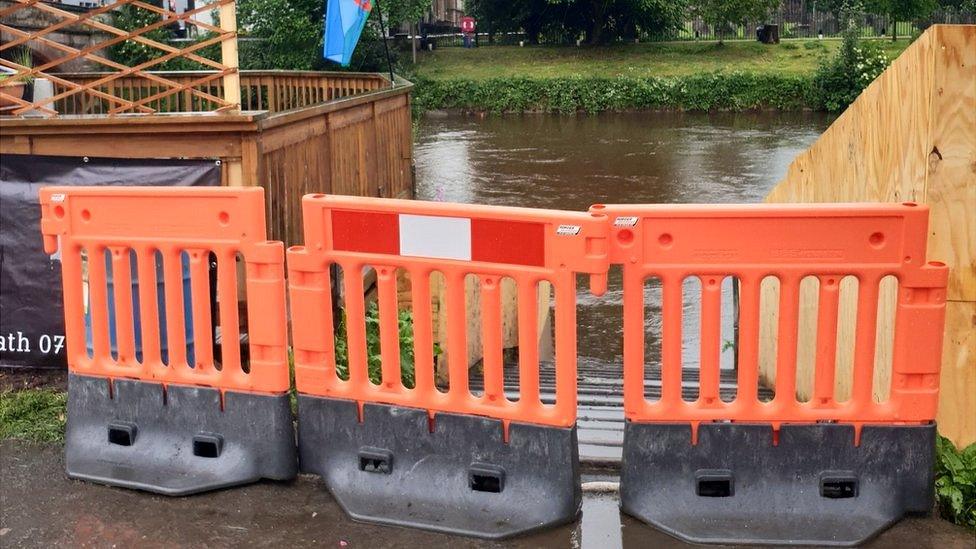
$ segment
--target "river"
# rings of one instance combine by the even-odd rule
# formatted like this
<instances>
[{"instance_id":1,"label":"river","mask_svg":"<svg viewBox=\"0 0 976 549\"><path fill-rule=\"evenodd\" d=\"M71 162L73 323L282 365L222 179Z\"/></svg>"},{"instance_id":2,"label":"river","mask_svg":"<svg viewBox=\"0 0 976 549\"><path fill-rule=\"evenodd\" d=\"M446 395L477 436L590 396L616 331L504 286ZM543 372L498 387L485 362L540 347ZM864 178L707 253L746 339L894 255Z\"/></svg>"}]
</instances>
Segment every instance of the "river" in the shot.
<instances>
[{"instance_id":1,"label":"river","mask_svg":"<svg viewBox=\"0 0 976 549\"><path fill-rule=\"evenodd\" d=\"M417 197L425 200L562 209L584 211L594 203L758 203L785 174L789 163L824 131L833 118L819 113L759 113L621 113L584 116L426 117L422 122L415 150ZM578 296L579 353L581 363L588 361L619 365L621 353L621 282L618 268L611 270L607 295L597 299L589 294L582 279ZM684 327L685 365L697 363L697 281L686 280ZM649 286L645 324L647 341L660 341L659 290ZM726 279L723 303L723 340L731 339L731 279ZM648 344L647 363L652 366L659 364L659 346ZM732 368L732 351L722 353L722 367Z\"/></svg>"}]
</instances>

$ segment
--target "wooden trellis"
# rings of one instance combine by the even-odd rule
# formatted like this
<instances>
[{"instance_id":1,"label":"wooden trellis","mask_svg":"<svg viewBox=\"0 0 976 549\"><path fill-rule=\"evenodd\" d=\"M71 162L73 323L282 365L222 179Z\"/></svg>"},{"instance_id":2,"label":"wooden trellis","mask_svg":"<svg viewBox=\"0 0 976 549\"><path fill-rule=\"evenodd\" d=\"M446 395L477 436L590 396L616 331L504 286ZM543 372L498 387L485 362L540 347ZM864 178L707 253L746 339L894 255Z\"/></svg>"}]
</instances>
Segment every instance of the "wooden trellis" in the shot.
<instances>
[{"instance_id":1,"label":"wooden trellis","mask_svg":"<svg viewBox=\"0 0 976 549\"><path fill-rule=\"evenodd\" d=\"M80 94L107 102L109 115L124 113L156 113L151 104L183 92L199 99L198 104L211 107L217 111L237 111L240 107L240 86L238 70L236 0L217 0L180 13L139 0L117 0L83 13L73 13L39 0L15 0L15 4L0 11L0 20L22 10L36 10L58 19L56 23L32 32L26 32L1 23L0 28L15 38L0 46L0 52L19 47L31 48L32 43L65 53L61 57L34 67L0 58L0 65L16 71L0 83L0 94L16 105L11 114L20 115L33 110L53 117L58 114L52 107L58 101ZM129 66L99 54L102 50L128 41L137 43L159 51L162 55L134 66ZM97 18L127 5L158 15L157 21L133 30L122 30ZM66 27L80 25L110 35L109 39L78 49L53 40L48 36ZM152 39L146 34L156 29L180 23L195 27L205 38L179 47ZM58 85L59 92L49 97L32 101L4 92L8 88L19 84L31 78L45 78ZM205 73L196 72L197 78L176 80L149 71L165 62L181 57L209 68ZM94 80L76 81L59 76L57 72L59 66L81 58L111 70ZM124 97L125 86L114 86L119 79L143 78L153 86L154 93L145 97ZM209 59L195 52L216 44L221 44L221 61ZM219 16L219 26L194 19L195 15L217 9ZM219 96L211 92L212 86L219 79Z\"/></svg>"}]
</instances>

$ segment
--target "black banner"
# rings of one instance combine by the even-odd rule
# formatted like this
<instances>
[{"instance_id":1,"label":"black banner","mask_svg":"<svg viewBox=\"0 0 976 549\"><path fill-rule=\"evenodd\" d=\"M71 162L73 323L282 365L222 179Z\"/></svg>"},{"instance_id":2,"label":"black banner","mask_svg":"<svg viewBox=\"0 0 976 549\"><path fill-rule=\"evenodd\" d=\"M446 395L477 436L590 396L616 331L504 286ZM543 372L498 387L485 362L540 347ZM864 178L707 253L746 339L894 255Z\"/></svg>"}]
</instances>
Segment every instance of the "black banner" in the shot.
<instances>
[{"instance_id":1,"label":"black banner","mask_svg":"<svg viewBox=\"0 0 976 549\"><path fill-rule=\"evenodd\" d=\"M44 253L40 227L39 188L51 185L93 186L126 185L149 186L215 186L220 184L220 164L214 160L126 159L0 154L0 366L66 368L60 262Z\"/></svg>"}]
</instances>

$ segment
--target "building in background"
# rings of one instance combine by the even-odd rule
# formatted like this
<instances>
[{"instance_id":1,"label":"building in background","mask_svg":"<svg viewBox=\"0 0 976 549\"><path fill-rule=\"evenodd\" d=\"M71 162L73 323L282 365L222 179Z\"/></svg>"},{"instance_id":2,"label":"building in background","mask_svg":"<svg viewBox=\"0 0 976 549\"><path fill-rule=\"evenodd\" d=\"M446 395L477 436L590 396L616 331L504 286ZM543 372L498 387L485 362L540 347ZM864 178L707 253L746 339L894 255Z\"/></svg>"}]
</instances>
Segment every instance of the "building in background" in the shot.
<instances>
[{"instance_id":1,"label":"building in background","mask_svg":"<svg viewBox=\"0 0 976 549\"><path fill-rule=\"evenodd\" d=\"M432 0L432 5L425 23L436 26L444 26L454 28L460 28L460 20L464 13L464 0Z\"/></svg>"}]
</instances>

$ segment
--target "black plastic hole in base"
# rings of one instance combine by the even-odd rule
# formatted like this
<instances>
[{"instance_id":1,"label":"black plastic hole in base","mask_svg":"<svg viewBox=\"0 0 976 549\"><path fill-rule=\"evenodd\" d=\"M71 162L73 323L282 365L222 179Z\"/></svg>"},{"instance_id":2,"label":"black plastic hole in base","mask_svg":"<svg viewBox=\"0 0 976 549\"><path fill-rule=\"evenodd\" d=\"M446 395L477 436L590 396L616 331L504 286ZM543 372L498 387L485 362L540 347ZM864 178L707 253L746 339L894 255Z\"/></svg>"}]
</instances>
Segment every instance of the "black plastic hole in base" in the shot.
<instances>
[{"instance_id":1,"label":"black plastic hole in base","mask_svg":"<svg viewBox=\"0 0 976 549\"><path fill-rule=\"evenodd\" d=\"M820 491L820 495L825 498L834 499L841 499L857 497L858 493L858 482L856 478L828 478L821 479Z\"/></svg>"},{"instance_id":2,"label":"black plastic hole in base","mask_svg":"<svg viewBox=\"0 0 976 549\"><path fill-rule=\"evenodd\" d=\"M493 493L499 493L503 491L505 474L503 469L494 465L475 463L469 468L469 487L474 491Z\"/></svg>"},{"instance_id":3,"label":"black plastic hole in base","mask_svg":"<svg viewBox=\"0 0 976 549\"><path fill-rule=\"evenodd\" d=\"M119 423L113 423L108 426L108 443L123 446L130 446L134 443L136 432L136 426L131 424Z\"/></svg>"},{"instance_id":4,"label":"black plastic hole in base","mask_svg":"<svg viewBox=\"0 0 976 549\"><path fill-rule=\"evenodd\" d=\"M730 497L734 495L734 486L732 474L728 472L707 472L697 475L696 484L696 494L701 497Z\"/></svg>"},{"instance_id":5,"label":"black plastic hole in base","mask_svg":"<svg viewBox=\"0 0 976 549\"><path fill-rule=\"evenodd\" d=\"M213 435L196 435L193 440L193 454L198 457L209 458L218 458L221 452L222 442L221 437Z\"/></svg>"},{"instance_id":6,"label":"black plastic hole in base","mask_svg":"<svg viewBox=\"0 0 976 549\"><path fill-rule=\"evenodd\" d=\"M359 470L365 472L383 474L392 474L392 452L384 449L368 447L360 448L358 456L359 460Z\"/></svg>"}]
</instances>

